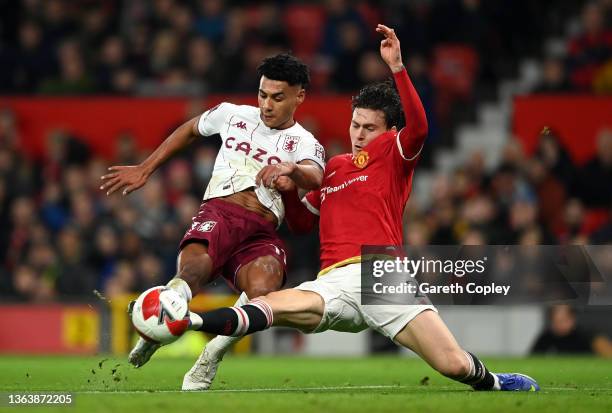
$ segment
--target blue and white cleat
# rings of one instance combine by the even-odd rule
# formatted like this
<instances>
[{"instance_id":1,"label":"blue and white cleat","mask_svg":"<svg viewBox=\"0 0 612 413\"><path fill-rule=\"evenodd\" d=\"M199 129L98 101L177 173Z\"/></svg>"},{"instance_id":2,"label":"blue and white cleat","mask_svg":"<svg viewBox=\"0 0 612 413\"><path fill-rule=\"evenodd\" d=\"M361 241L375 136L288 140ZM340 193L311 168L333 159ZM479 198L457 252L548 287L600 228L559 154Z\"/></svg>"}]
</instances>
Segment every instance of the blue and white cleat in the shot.
<instances>
[{"instance_id":1,"label":"blue and white cleat","mask_svg":"<svg viewBox=\"0 0 612 413\"><path fill-rule=\"evenodd\" d=\"M538 384L533 378L526 375L518 373L492 373L498 378L501 391L528 391L533 392L541 390Z\"/></svg>"}]
</instances>

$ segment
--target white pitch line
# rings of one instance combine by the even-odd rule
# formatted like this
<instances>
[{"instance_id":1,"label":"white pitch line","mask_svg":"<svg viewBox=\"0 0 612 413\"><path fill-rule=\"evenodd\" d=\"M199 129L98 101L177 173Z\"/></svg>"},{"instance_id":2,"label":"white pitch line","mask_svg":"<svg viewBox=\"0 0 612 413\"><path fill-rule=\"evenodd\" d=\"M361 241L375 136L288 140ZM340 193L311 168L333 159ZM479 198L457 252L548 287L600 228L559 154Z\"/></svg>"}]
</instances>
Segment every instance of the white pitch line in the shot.
<instances>
[{"instance_id":1,"label":"white pitch line","mask_svg":"<svg viewBox=\"0 0 612 413\"><path fill-rule=\"evenodd\" d=\"M542 387L542 390L553 390L580 391L595 391L608 392L612 392L612 388L598 388L588 387L584 388L562 387Z\"/></svg>"},{"instance_id":2,"label":"white pitch line","mask_svg":"<svg viewBox=\"0 0 612 413\"><path fill-rule=\"evenodd\" d=\"M319 387L304 387L282 388L265 388L243 389L216 389L204 391L161 390L113 390L103 391L99 390L83 391L73 392L76 394L141 394L164 393L207 393L211 394L218 393L242 393L291 392L322 391L357 390L403 389L418 390L427 390L428 388L424 386L386 385L367 385L365 386L341 386ZM548 387L544 386L541 390L544 392L549 391L590 391L611 392L612 388L583 388L561 387ZM456 387L436 387L436 390L457 390Z\"/></svg>"},{"instance_id":3,"label":"white pitch line","mask_svg":"<svg viewBox=\"0 0 612 413\"><path fill-rule=\"evenodd\" d=\"M202 391L163 390L154 390L150 391L144 390L135 390L129 391L125 390L113 391L115 390L103 391L94 390L90 391L77 391L76 394L140 394L163 393L248 393L271 392L293 392L316 391L358 390L387 389L397 389L406 388L406 386L396 385L370 385L368 386L342 386L320 387L273 388L236 389L217 389Z\"/></svg>"}]
</instances>

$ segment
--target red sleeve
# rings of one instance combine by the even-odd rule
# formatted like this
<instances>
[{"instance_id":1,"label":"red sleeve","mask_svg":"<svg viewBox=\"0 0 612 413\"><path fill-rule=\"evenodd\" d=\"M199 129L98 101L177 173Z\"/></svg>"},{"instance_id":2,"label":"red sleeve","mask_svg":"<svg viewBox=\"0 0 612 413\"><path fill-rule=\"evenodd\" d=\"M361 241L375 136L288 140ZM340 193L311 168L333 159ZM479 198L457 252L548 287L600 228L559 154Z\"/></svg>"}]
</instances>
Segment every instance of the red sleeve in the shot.
<instances>
[{"instance_id":1,"label":"red sleeve","mask_svg":"<svg viewBox=\"0 0 612 413\"><path fill-rule=\"evenodd\" d=\"M314 215L319 216L320 204L321 204L320 189L316 189L307 193L302 200L302 202L307 209Z\"/></svg>"},{"instance_id":2,"label":"red sleeve","mask_svg":"<svg viewBox=\"0 0 612 413\"><path fill-rule=\"evenodd\" d=\"M304 204L300 200L298 196L297 190L292 190L294 191L280 192L285 206L285 218L290 231L297 234L310 232L314 227L317 216L310 212ZM318 193L319 189L308 193L304 198L305 199L314 192Z\"/></svg>"},{"instance_id":3,"label":"red sleeve","mask_svg":"<svg viewBox=\"0 0 612 413\"><path fill-rule=\"evenodd\" d=\"M406 68L401 71L393 74L400 97L404 113L406 125L398 134L398 146L401 156L406 160L413 160L417 157L421 150L428 132L428 126L425 111L421 101L407 73Z\"/></svg>"}]
</instances>

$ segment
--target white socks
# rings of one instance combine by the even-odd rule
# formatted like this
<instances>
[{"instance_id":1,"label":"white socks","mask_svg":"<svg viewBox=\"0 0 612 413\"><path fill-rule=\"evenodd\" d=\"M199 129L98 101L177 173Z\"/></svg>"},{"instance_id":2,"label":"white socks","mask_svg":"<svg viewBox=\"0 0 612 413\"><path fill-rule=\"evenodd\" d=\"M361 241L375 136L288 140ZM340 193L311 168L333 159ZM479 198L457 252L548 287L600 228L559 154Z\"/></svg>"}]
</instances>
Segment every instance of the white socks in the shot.
<instances>
[{"instance_id":1,"label":"white socks","mask_svg":"<svg viewBox=\"0 0 612 413\"><path fill-rule=\"evenodd\" d=\"M171 289L177 292L188 302L190 302L192 298L192 293L190 288L186 281L180 278L174 278L168 282L166 286Z\"/></svg>"}]
</instances>

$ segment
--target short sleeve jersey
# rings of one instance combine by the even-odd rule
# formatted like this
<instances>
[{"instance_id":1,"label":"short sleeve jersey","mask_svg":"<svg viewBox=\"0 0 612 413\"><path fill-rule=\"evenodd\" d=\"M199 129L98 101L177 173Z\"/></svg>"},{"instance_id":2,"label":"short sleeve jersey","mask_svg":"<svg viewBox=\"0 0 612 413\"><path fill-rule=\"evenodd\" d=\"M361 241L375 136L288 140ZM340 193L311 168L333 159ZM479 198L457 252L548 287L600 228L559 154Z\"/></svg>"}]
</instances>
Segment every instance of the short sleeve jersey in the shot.
<instances>
[{"instance_id":1,"label":"short sleeve jersey","mask_svg":"<svg viewBox=\"0 0 612 413\"><path fill-rule=\"evenodd\" d=\"M299 162L305 160L312 160L324 169L325 156L323 148L314 137L297 122L289 128L281 130L268 128L260 118L260 109L252 106L222 103L201 114L198 124L198 132L204 136L220 134L223 143L217 155L212 175L204 195L204 200L225 196L253 187L260 202L275 214L280 224L284 217L284 206L278 191L262 186L256 187L255 179L258 172L265 166L286 161Z\"/></svg>"}]
</instances>

